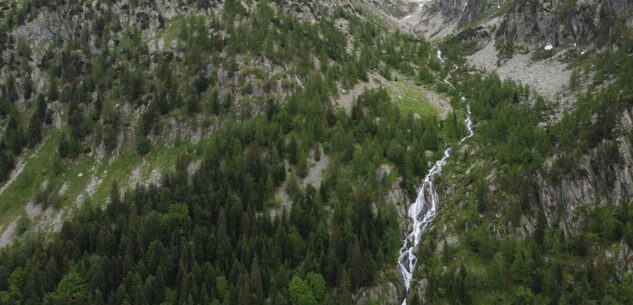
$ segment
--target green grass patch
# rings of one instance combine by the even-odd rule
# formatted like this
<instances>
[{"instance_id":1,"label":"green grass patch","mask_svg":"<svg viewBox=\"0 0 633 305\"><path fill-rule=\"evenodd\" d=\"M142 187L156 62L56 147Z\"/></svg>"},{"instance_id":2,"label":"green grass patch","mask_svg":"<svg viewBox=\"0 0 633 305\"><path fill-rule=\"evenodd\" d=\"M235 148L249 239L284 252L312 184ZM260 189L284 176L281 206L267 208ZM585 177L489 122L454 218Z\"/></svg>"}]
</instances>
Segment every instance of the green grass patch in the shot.
<instances>
[{"instance_id":1,"label":"green grass patch","mask_svg":"<svg viewBox=\"0 0 633 305\"><path fill-rule=\"evenodd\" d=\"M120 187L129 188L133 188L136 186L131 184L130 179L134 170L139 166L139 171L138 175L140 183L143 183L149 179L154 171L160 172L161 176L170 171L175 163L177 156L186 151L188 145L172 145L160 144L152 148L148 154L142 157L135 154L128 154L120 156L110 164L106 163L101 163L101 176L102 181L91 200L95 203L100 205L106 202L111 190L112 184L116 181Z\"/></svg>"},{"instance_id":2,"label":"green grass patch","mask_svg":"<svg viewBox=\"0 0 633 305\"><path fill-rule=\"evenodd\" d=\"M8 186L0 196L0 224L5 224L15 219L23 213L24 206L27 204L31 197L37 193L41 184L43 183L48 175L54 174L52 165L56 160L56 153L60 138L58 134L53 134L49 140L44 144L40 150L35 153L31 152L21 173L10 186Z\"/></svg>"},{"instance_id":3,"label":"green grass patch","mask_svg":"<svg viewBox=\"0 0 633 305\"><path fill-rule=\"evenodd\" d=\"M99 174L101 182L96 189L91 201L96 204L101 205L105 203L109 195L112 184L116 181L120 187L126 187L135 168L141 162L141 158L138 155L127 154L126 155L122 155L117 158L111 163L106 160L99 165Z\"/></svg>"},{"instance_id":4,"label":"green grass patch","mask_svg":"<svg viewBox=\"0 0 633 305\"><path fill-rule=\"evenodd\" d=\"M392 99L405 115L415 113L421 116L439 116L439 112L437 108L428 101L426 94L426 90L421 86L416 85L412 83L398 82L394 85L388 86L388 90Z\"/></svg>"},{"instance_id":5,"label":"green grass patch","mask_svg":"<svg viewBox=\"0 0 633 305\"><path fill-rule=\"evenodd\" d=\"M165 40L166 43L170 43L178 38L181 32L184 28L186 25L186 17L184 16L176 16L170 20L162 36Z\"/></svg>"},{"instance_id":6,"label":"green grass patch","mask_svg":"<svg viewBox=\"0 0 633 305\"><path fill-rule=\"evenodd\" d=\"M121 188L127 189L135 187L132 183L131 178L135 169L139 168L138 174L139 182L143 183L152 177L154 171L160 172L161 176L172 169L178 156L182 154L189 154L192 160L199 158L195 155L209 140L204 140L197 144L181 143L170 144L160 143L153 147L147 155L141 156L130 152L121 154L113 159L109 157L99 160L92 156L83 155L73 160L58 160L57 151L60 139L60 133L55 132L45 143L40 150L30 153L23 171L16 179L0 196L0 226L8 224L23 214L25 206L38 194L42 185L47 179L50 184L50 193L57 195L62 187L66 184L64 195L56 197L59 203L55 208L62 209L73 206L78 197L82 194L93 179L100 181L94 190L92 197L84 193L84 199L89 199L94 204L103 205L109 196L113 182L117 182Z\"/></svg>"}]
</instances>

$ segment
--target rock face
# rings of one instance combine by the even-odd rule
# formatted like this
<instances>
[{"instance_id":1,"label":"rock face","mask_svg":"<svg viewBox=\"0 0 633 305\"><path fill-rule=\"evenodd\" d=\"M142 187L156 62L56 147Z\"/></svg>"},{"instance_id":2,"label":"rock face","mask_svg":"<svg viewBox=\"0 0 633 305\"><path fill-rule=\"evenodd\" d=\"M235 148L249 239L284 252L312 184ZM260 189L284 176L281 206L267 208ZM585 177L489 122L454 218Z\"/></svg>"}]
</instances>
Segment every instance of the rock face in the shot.
<instances>
[{"instance_id":1,"label":"rock face","mask_svg":"<svg viewBox=\"0 0 633 305\"><path fill-rule=\"evenodd\" d=\"M477 19L487 12L491 11L496 6L491 2L479 0L437 0L423 5L415 14L420 16L413 16L409 23L412 27L414 31L424 35L428 39L435 40L454 33L472 21Z\"/></svg>"},{"instance_id":2,"label":"rock face","mask_svg":"<svg viewBox=\"0 0 633 305\"><path fill-rule=\"evenodd\" d=\"M516 1L504 20L505 26L501 29L504 36L514 39L517 47L528 49L540 48L551 43L553 47L566 46L594 46L607 36L616 22L621 22L630 26L633 25L633 5L632 1L617 0L597 1L593 0L581 1L575 7L566 7L554 1L544 0L536 2Z\"/></svg>"},{"instance_id":3,"label":"rock face","mask_svg":"<svg viewBox=\"0 0 633 305\"><path fill-rule=\"evenodd\" d=\"M389 281L380 281L376 286L364 288L359 291L354 297L357 305L373 304L369 302L374 302L374 304L395 305L400 304L400 297L404 292L400 284L397 285Z\"/></svg>"},{"instance_id":4,"label":"rock face","mask_svg":"<svg viewBox=\"0 0 633 305\"><path fill-rule=\"evenodd\" d=\"M567 6L560 1L550 0L538 0L534 1L518 0L509 1L457 0L437 0L426 5L415 28L430 39L438 39L450 34L457 32L474 21L484 25L487 21L487 16L501 16L503 21L498 34L513 40L516 48L523 50L535 50L551 43L553 47L566 46L594 46L609 33L615 23L623 23L630 27L633 26L633 2L624 0L608 0L604 1L590 0L580 1L574 6Z\"/></svg>"},{"instance_id":5,"label":"rock face","mask_svg":"<svg viewBox=\"0 0 633 305\"><path fill-rule=\"evenodd\" d=\"M436 1L428 10L429 13L436 13L438 12L445 16L448 21L456 21L458 26L461 27L480 16L493 6L493 4L487 1L475 0L476 1L458 0L444 0L440 1Z\"/></svg>"},{"instance_id":6,"label":"rock face","mask_svg":"<svg viewBox=\"0 0 633 305\"><path fill-rule=\"evenodd\" d=\"M618 205L633 198L633 138L630 132L630 126L633 116L628 110L620 115L620 127L624 132L613 140L605 141L587 155L581 157L571 172L559 177L553 177L553 169L558 159L549 159L539 180L541 183L538 196L540 208L544 211L548 224L553 225L559 224L567 236L573 236L582 224L582 220L574 219L574 210L584 204L595 204L602 206L613 204Z\"/></svg>"}]
</instances>

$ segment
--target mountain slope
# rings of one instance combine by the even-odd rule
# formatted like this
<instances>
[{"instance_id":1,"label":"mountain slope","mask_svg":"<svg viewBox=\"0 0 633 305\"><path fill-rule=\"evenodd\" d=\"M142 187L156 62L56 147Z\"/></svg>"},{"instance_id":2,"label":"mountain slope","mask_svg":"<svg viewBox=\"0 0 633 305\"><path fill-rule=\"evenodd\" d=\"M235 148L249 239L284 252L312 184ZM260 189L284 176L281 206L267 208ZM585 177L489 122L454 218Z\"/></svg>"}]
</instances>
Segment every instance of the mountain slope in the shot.
<instances>
[{"instance_id":1,"label":"mountain slope","mask_svg":"<svg viewBox=\"0 0 633 305\"><path fill-rule=\"evenodd\" d=\"M575 13L626 8L628 2L608 1L595 7L593 2L508 1L504 2L420 1L107 1L75 2L31 0L2 6L0 81L0 160L0 229L4 248L0 250L0 304L282 304L454 304L627 304L633 302L632 174L631 142L633 44L628 13L612 14L615 26L608 27L608 18L580 25L581 31L566 28ZM416 259L407 291L398 268L398 250L412 225L406 213L430 167L452 146L453 156L433 180L439 200L436 216L410 251ZM572 102L561 108L559 95L506 79L504 67L551 74L560 73L554 63L564 59L565 97ZM408 33L424 16L435 19L448 36L431 44ZM466 128L467 105L471 106L475 135L462 143ZM549 30L527 22L544 18L551 27L562 27L550 42ZM471 67L483 56L500 75ZM574 42L588 52L580 54L569 45ZM551 42L552 52L542 49Z\"/></svg>"},{"instance_id":2,"label":"mountain slope","mask_svg":"<svg viewBox=\"0 0 633 305\"><path fill-rule=\"evenodd\" d=\"M2 250L0 269L0 301L5 304L134 303L188 303L272 304L321 302L349 304L362 288L388 282L399 299L401 287L394 265L400 241L399 211L426 171L426 164L447 141L455 141L463 131L456 114L443 114L451 119L440 128L438 111L423 98L413 98L401 88L421 92L441 87L441 70L427 43L407 35L388 32L347 3L198 1L182 6L168 1L154 4L136 2L52 3L33 1L21 6L12 6L3 16L3 119L2 154L13 161L5 170L6 187L1 195L4 238L14 238L14 243ZM363 82L377 79L398 95L392 101L386 89L374 89L352 97L351 105L338 104L339 98ZM61 31L49 37L39 33L49 24L62 24ZM426 76L424 85L414 83L420 73ZM420 104L426 111L411 108Z\"/></svg>"},{"instance_id":3,"label":"mountain slope","mask_svg":"<svg viewBox=\"0 0 633 305\"><path fill-rule=\"evenodd\" d=\"M575 99L568 85L572 72L579 62L590 63L592 58L597 58L620 47L621 43L630 32L630 28L633 22L631 3L627 1L451 1L436 0L438 1L421 1L421 5L400 21L408 28L432 40L448 40L463 45L459 48L467 55L468 63L487 72L495 72L506 78L528 85L550 100L560 102L568 108Z\"/></svg>"}]
</instances>

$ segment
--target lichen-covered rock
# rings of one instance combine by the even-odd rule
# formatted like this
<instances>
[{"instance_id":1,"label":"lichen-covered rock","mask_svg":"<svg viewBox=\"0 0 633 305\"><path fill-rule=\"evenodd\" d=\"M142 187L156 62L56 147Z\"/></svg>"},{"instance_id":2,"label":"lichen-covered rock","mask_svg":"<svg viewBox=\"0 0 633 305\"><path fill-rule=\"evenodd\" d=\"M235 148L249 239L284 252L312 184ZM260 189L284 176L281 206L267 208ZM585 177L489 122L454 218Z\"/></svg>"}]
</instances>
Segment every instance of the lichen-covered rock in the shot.
<instances>
[{"instance_id":1,"label":"lichen-covered rock","mask_svg":"<svg viewBox=\"0 0 633 305\"><path fill-rule=\"evenodd\" d=\"M354 297L357 305L361 305L370 304L370 302L375 302L375 304L387 305L396 304L400 304L400 296L403 294L402 287L399 287L395 284L389 281L379 281L377 285L370 287L362 288Z\"/></svg>"}]
</instances>

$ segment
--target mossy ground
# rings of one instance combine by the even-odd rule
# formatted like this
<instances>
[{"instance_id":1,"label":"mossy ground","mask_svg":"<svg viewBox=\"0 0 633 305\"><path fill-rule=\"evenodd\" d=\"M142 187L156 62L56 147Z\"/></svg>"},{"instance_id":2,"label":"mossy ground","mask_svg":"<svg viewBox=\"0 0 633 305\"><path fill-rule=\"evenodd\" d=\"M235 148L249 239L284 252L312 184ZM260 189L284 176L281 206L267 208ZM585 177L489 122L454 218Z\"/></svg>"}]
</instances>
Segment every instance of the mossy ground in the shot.
<instances>
[{"instance_id":1,"label":"mossy ground","mask_svg":"<svg viewBox=\"0 0 633 305\"><path fill-rule=\"evenodd\" d=\"M438 109L428 101L424 87L411 83L403 81L399 81L387 87L392 99L405 115L413 113L417 114L423 117L428 117L433 116L438 117L439 113Z\"/></svg>"}]
</instances>

